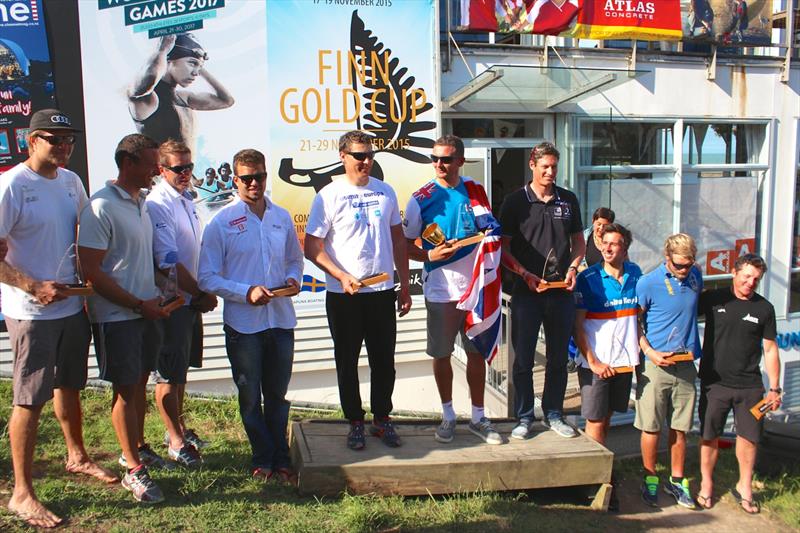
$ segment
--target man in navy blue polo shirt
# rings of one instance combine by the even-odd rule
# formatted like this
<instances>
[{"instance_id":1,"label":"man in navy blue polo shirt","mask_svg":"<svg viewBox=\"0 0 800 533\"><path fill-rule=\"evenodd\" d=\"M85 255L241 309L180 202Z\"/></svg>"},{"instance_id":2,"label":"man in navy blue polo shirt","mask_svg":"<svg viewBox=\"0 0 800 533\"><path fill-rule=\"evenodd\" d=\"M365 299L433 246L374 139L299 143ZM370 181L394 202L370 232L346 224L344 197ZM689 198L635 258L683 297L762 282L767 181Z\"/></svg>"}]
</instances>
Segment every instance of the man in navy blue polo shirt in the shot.
<instances>
[{"instance_id":1,"label":"man in navy blue polo shirt","mask_svg":"<svg viewBox=\"0 0 800 533\"><path fill-rule=\"evenodd\" d=\"M543 324L547 341L545 379L542 403L546 425L561 436L574 438L576 431L562 419L563 405L567 382L567 353L574 322L575 305L573 298L577 269L585 254L585 243L578 199L572 192L555 185L560 154L553 144L544 141L532 149L529 163L533 176L532 181L507 196L501 210L503 265L519 276L512 291L512 344L514 351L513 375L515 411L518 423L511 433L512 438L523 439L529 438L534 418L534 397L532 373L539 329ZM566 288L550 288L543 282L566 281Z\"/></svg>"},{"instance_id":2,"label":"man in navy blue polo shirt","mask_svg":"<svg viewBox=\"0 0 800 533\"><path fill-rule=\"evenodd\" d=\"M696 316L699 296L703 288L702 274L695 264L697 248L691 236L680 233L667 237L664 247L665 262L642 278L637 285L637 294L645 333L640 337L640 347L646 356L637 379L637 394L635 427L641 431L641 446L644 475L642 487L642 498L648 505L657 506L657 492L659 481L656 470L658 440L665 419L669 425L669 441L671 461L671 475L664 487L665 492L672 495L680 506L692 509L695 505L690 493L688 481L684 476L684 464L686 448L686 433L691 428L696 395L695 382L697 374L693 361L674 362L669 356L675 352L689 351L698 359L701 354Z\"/></svg>"}]
</instances>

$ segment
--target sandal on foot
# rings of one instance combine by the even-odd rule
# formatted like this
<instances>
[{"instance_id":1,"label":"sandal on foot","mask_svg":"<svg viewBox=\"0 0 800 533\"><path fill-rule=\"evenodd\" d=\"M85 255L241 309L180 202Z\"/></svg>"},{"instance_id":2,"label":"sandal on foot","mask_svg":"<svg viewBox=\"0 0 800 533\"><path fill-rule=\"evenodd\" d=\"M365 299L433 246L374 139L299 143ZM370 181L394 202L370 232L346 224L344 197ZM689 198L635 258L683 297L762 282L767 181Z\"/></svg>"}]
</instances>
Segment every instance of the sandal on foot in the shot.
<instances>
[{"instance_id":1,"label":"sandal on foot","mask_svg":"<svg viewBox=\"0 0 800 533\"><path fill-rule=\"evenodd\" d=\"M262 467L256 467L252 472L252 478L262 481L267 481L272 477L273 473L271 469Z\"/></svg>"},{"instance_id":2,"label":"sandal on foot","mask_svg":"<svg viewBox=\"0 0 800 533\"><path fill-rule=\"evenodd\" d=\"M713 496L705 496L701 494L697 494L695 500L698 508L705 510L710 510L713 506Z\"/></svg>"},{"instance_id":3,"label":"sandal on foot","mask_svg":"<svg viewBox=\"0 0 800 533\"><path fill-rule=\"evenodd\" d=\"M734 498L741 509L746 513L751 515L760 514L760 507L754 500L750 500L744 499L736 488L731 489L731 494ZM750 508L745 508L744 504L746 504Z\"/></svg>"}]
</instances>

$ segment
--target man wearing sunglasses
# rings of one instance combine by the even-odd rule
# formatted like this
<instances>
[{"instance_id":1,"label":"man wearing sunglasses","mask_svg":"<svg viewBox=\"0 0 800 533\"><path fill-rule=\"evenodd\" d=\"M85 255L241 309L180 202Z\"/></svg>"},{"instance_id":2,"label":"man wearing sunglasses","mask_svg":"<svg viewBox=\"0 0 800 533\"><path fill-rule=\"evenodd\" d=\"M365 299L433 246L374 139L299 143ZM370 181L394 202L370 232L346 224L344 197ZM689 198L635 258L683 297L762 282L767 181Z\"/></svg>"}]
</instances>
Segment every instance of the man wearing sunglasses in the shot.
<instances>
[{"instance_id":1,"label":"man wearing sunglasses","mask_svg":"<svg viewBox=\"0 0 800 533\"><path fill-rule=\"evenodd\" d=\"M401 317L410 310L408 261L399 208L395 192L387 183L370 176L375 155L370 136L363 132L352 131L340 136L339 155L345 170L345 176L325 186L313 200L306 229L305 256L326 273L326 308L334 349L340 400L345 417L351 422L346 446L356 451L365 448L364 417L359 389L358 360L362 344L366 343L371 375L370 401L373 417L370 432L392 448L401 444L390 418L395 377L394 361L396 332L395 299ZM364 287L359 280L381 273L388 273L390 280ZM396 267L401 290L396 298L392 276Z\"/></svg>"},{"instance_id":2,"label":"man wearing sunglasses","mask_svg":"<svg viewBox=\"0 0 800 533\"><path fill-rule=\"evenodd\" d=\"M129 111L139 132L150 137L159 143L171 139L185 142L193 150L195 142L195 110L206 111L224 109L233 105L234 99L224 86L204 66L209 56L191 33L162 36L155 50L128 91ZM191 91L187 89L198 78L204 79L211 88L212 92Z\"/></svg>"},{"instance_id":3,"label":"man wearing sunglasses","mask_svg":"<svg viewBox=\"0 0 800 533\"><path fill-rule=\"evenodd\" d=\"M694 363L690 361L676 362L669 358L675 352L690 351L697 360L701 353L696 316L700 295L703 289L702 273L695 263L697 249L693 238L687 234L679 233L667 237L664 246L665 261L657 268L641 278L637 285L637 293L643 332L639 344L646 357L641 365L637 379L635 427L641 431L641 446L644 478L640 489L643 502L654 507L658 505L658 490L660 482L656 472L658 442L665 420L669 428L670 476L663 486L664 491L675 498L678 505L691 509L696 508L684 473L687 433L692 428L696 395L695 383L697 375Z\"/></svg>"},{"instance_id":4,"label":"man wearing sunglasses","mask_svg":"<svg viewBox=\"0 0 800 533\"><path fill-rule=\"evenodd\" d=\"M453 370L450 364L456 338L459 334L468 358L466 374L472 406L469 430L489 444L502 444L503 440L484 413L485 358L465 335L464 328L467 312L458 309L457 304L470 285L478 246L472 245L457 249L451 245L454 240L469 237L486 228L478 228L466 183L482 189L481 185L459 175L459 171L465 162L463 141L455 135L446 135L434 143L431 157L435 178L413 193L407 205L403 224L410 258L424 263L423 284L427 314L427 352L433 362L433 372L442 404L442 421L434 435L435 440L444 443L452 442L455 436L456 416L452 399ZM437 224L447 240L436 246L424 240L421 249L415 242L432 222Z\"/></svg>"},{"instance_id":5,"label":"man wearing sunglasses","mask_svg":"<svg viewBox=\"0 0 800 533\"><path fill-rule=\"evenodd\" d=\"M90 328L81 297L68 295L66 284L77 281L74 248L78 215L87 198L81 179L66 168L73 150L76 131L68 116L55 109L45 109L32 114L28 135L29 159L4 173L0 179L0 237L8 247L0 263L3 311L14 353L13 378L13 406L8 426L15 485L7 507L34 527L54 527L63 521L36 498L32 483L33 456L39 418L44 404L52 398L54 411L62 429L67 447L66 469L71 472L88 474L107 482L117 481L116 476L93 462L85 450L82 433L82 416L79 395L86 382L90 333Z\"/></svg>"},{"instance_id":6,"label":"man wearing sunglasses","mask_svg":"<svg viewBox=\"0 0 800 533\"><path fill-rule=\"evenodd\" d=\"M197 467L203 462L198 451L208 444L186 427L183 412L183 402L190 359L202 357L202 335L195 335L198 329L202 332L202 313L212 311L217 305L216 297L200 290L196 284L201 236L201 226L191 195L188 190L194 166L191 151L184 143L170 139L159 146L159 164L161 180L154 186L146 201L153 227L153 256L161 274L168 279L173 272L185 302L183 307L172 312L164 322L165 338L157 364L155 397L159 412L167 430L164 441L168 448L169 458L186 467Z\"/></svg>"},{"instance_id":7,"label":"man wearing sunglasses","mask_svg":"<svg viewBox=\"0 0 800 533\"><path fill-rule=\"evenodd\" d=\"M223 315L226 347L234 382L237 386L240 415L251 446L252 476L263 481L274 477L284 482L294 483L295 478L291 465L286 435L290 403L285 399L292 371L296 317L291 298L276 296L274 288L289 286L298 289L302 280L303 256L293 223L288 212L265 196L266 166L264 154L252 149L238 151L233 159L234 183L239 197L216 213L206 228L202 240L199 271L199 287L224 299Z\"/></svg>"}]
</instances>

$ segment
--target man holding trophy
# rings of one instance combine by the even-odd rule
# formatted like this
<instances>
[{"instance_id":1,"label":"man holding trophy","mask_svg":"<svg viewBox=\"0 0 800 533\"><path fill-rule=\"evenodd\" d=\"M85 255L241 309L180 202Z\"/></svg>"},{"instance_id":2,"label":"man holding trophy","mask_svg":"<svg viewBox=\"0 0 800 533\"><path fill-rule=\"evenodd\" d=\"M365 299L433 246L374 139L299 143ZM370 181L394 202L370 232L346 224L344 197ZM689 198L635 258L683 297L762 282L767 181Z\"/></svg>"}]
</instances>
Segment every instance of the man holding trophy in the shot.
<instances>
[{"instance_id":1,"label":"man holding trophy","mask_svg":"<svg viewBox=\"0 0 800 533\"><path fill-rule=\"evenodd\" d=\"M532 181L508 196L501 209L500 222L503 229L503 265L517 275L512 292L512 343L515 354L513 373L515 411L518 422L511 435L514 439L530 438L534 415L533 368L539 329L543 324L547 341L546 350L547 359L542 404L545 425L563 437L576 437L577 431L563 420L563 405L567 382L568 345L573 330L575 307L572 291L575 286L577 271L585 252L585 243L578 199L572 192L555 185L560 154L552 143L544 142L532 148L529 164L533 175Z\"/></svg>"},{"instance_id":2,"label":"man holding trophy","mask_svg":"<svg viewBox=\"0 0 800 533\"><path fill-rule=\"evenodd\" d=\"M641 447L644 477L641 489L642 500L649 505L656 507L659 481L656 471L658 440L665 420L669 425L669 439L671 476L663 486L665 492L673 496L679 505L691 509L695 508L688 481L684 474L687 432L692 428L696 393L695 383L697 375L694 360L701 356L697 322L697 306L703 287L702 273L695 263L697 248L691 236L680 233L667 237L664 247L665 262L657 268L640 279L637 288L643 331L639 344L646 357L637 376L636 411L635 427L641 431Z\"/></svg>"},{"instance_id":3,"label":"man holding trophy","mask_svg":"<svg viewBox=\"0 0 800 533\"><path fill-rule=\"evenodd\" d=\"M346 445L355 451L365 448L364 415L359 388L358 361L362 343L366 343L371 375L370 403L374 419L369 431L389 447L396 447L402 444L390 419L395 378L394 362L396 331L395 300L401 317L410 311L409 274L406 246L396 194L390 186L370 175L375 155L370 136L361 131L351 131L341 136L339 142L339 155L346 174L324 187L313 200L306 229L305 256L326 273L326 312L333 341L340 401L345 416L351 423ZM396 297L392 278L396 267L401 289Z\"/></svg>"},{"instance_id":4,"label":"man holding trophy","mask_svg":"<svg viewBox=\"0 0 800 533\"><path fill-rule=\"evenodd\" d=\"M194 431L186 428L183 413L183 402L188 369L191 357L202 357L202 336L195 340L196 328L202 328L202 313L213 310L217 303L216 296L199 290L197 276L201 236L200 221L188 190L193 167L191 152L186 144L170 139L159 146L159 164L161 179L153 188L146 201L153 227L153 255L163 281L163 291L166 299L183 300L183 305L177 305L164 322L164 340L157 364L155 395L159 412L167 430L165 437L169 458L181 465L189 467L198 466L203 462L198 450L207 444L198 438Z\"/></svg>"},{"instance_id":5,"label":"man holding trophy","mask_svg":"<svg viewBox=\"0 0 800 533\"><path fill-rule=\"evenodd\" d=\"M67 447L66 469L70 472L88 474L107 482L117 481L117 477L90 460L83 442L80 391L86 384L90 333L90 326L80 297L73 294L70 285L78 281L75 247L76 228L80 209L87 201L86 192L79 176L65 168L71 156L78 131L67 116L55 109L44 109L33 114L27 135L29 158L4 173L0 179L0 237L5 248L0 259L3 311L14 355L13 374L13 407L8 425L15 484L8 505L8 509L33 527L56 527L63 520L46 508L35 495L32 482L33 457L40 414L45 403L53 397L55 414L61 426Z\"/></svg>"},{"instance_id":6,"label":"man holding trophy","mask_svg":"<svg viewBox=\"0 0 800 533\"><path fill-rule=\"evenodd\" d=\"M752 478L756 457L757 445L760 440L764 413L779 408L781 404L780 370L781 366L777 341L776 320L774 306L755 291L767 268L764 259L754 254L745 254L735 260L732 286L708 291L701 296L699 306L700 314L706 317L702 357L700 366L701 394L698 408L701 424L700 463L702 479L697 501L703 508L710 508L713 504L713 472L718 456L718 440L724 429L729 412L733 410L736 429L736 453L739 469L739 479L731 493L743 510L749 514L757 514L760 510L752 494ZM769 390L764 394L761 367L762 349Z\"/></svg>"},{"instance_id":7,"label":"man holding trophy","mask_svg":"<svg viewBox=\"0 0 800 533\"><path fill-rule=\"evenodd\" d=\"M436 441L450 443L455 436L456 416L452 401L452 389L453 373L450 361L456 336L460 334L462 343L467 356L467 378L472 404L472 414L469 430L490 444L501 444L503 439L484 415L484 393L486 364L482 355L463 332L467 311L457 309L457 303L468 288L478 247L475 243L465 244L481 236L471 204L471 196L486 196L482 186L468 178L462 178L458 172L465 162L463 140L453 135L448 135L435 141L431 157L436 177L411 195L405 211L404 229L410 258L424 263L423 276L423 288L427 313L427 354L433 358L433 371L442 404L442 421L435 434ZM423 237L422 248L416 245L416 238Z\"/></svg>"},{"instance_id":8,"label":"man holding trophy","mask_svg":"<svg viewBox=\"0 0 800 533\"><path fill-rule=\"evenodd\" d=\"M601 251L604 260L586 269L578 275L575 293L577 311L575 321L575 339L581 354L578 361L578 373L581 396L581 414L586 420L585 435L604 445L613 412L627 412L633 372L639 361L639 334L636 286L642 272L636 264L626 261L627 255L632 239L630 231L620 224L610 223L602 230ZM609 509L616 510L619 506L613 491Z\"/></svg>"},{"instance_id":9,"label":"man holding trophy","mask_svg":"<svg viewBox=\"0 0 800 533\"><path fill-rule=\"evenodd\" d=\"M223 316L226 348L234 381L237 387L240 414L251 448L252 477L263 480L274 478L290 483L294 481L286 435L290 404L285 398L291 376L294 352L294 329L297 322L291 296L299 291L303 268L303 255L290 215L285 209L273 203L265 194L267 174L265 156L255 149L245 149L236 153L233 158L234 182L238 195L237 199L220 210L209 223L204 233L200 252L199 281L200 289L217 295L224 300Z\"/></svg>"}]
</instances>

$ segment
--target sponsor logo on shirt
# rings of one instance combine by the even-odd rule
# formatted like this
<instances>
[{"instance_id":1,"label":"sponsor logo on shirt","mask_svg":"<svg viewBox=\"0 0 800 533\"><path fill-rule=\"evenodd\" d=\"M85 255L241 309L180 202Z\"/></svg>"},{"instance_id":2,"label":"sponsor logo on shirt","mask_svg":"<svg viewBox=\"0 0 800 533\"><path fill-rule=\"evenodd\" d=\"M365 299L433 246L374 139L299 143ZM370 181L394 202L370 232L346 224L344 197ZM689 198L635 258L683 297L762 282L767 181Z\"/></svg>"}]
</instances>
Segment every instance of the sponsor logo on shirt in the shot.
<instances>
[{"instance_id":1,"label":"sponsor logo on shirt","mask_svg":"<svg viewBox=\"0 0 800 533\"><path fill-rule=\"evenodd\" d=\"M727 311L723 308L720 308L716 310L718 311L716 312L720 313L724 313Z\"/></svg>"},{"instance_id":2,"label":"sponsor logo on shirt","mask_svg":"<svg viewBox=\"0 0 800 533\"><path fill-rule=\"evenodd\" d=\"M29 203L38 201L39 199L39 197L35 195L31 195L33 196L26 196L24 200L26 202L24 203Z\"/></svg>"},{"instance_id":3,"label":"sponsor logo on shirt","mask_svg":"<svg viewBox=\"0 0 800 533\"><path fill-rule=\"evenodd\" d=\"M229 224L232 227L236 227L241 232L245 231L246 226L245 224L246 220L246 216L241 216L243 217L240 217L230 221Z\"/></svg>"},{"instance_id":4,"label":"sponsor logo on shirt","mask_svg":"<svg viewBox=\"0 0 800 533\"><path fill-rule=\"evenodd\" d=\"M758 324L759 322L758 318L754 317L748 313L747 315L742 318L743 321L747 321L753 323Z\"/></svg>"},{"instance_id":5,"label":"sponsor logo on shirt","mask_svg":"<svg viewBox=\"0 0 800 533\"><path fill-rule=\"evenodd\" d=\"M357 209L361 209L377 205L379 205L379 201L377 200L371 200L373 201L359 202L353 202L351 205L352 208Z\"/></svg>"},{"instance_id":6,"label":"sponsor logo on shirt","mask_svg":"<svg viewBox=\"0 0 800 533\"><path fill-rule=\"evenodd\" d=\"M571 218L571 208L569 203L564 201L559 200L555 202L553 214L554 218L561 219L567 219Z\"/></svg>"},{"instance_id":7,"label":"sponsor logo on shirt","mask_svg":"<svg viewBox=\"0 0 800 533\"><path fill-rule=\"evenodd\" d=\"M167 228L167 224L163 222L157 222L155 225L156 229L165 229Z\"/></svg>"}]
</instances>

